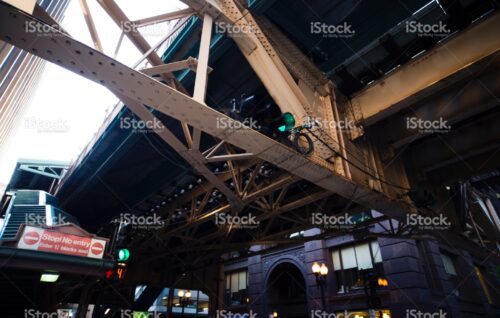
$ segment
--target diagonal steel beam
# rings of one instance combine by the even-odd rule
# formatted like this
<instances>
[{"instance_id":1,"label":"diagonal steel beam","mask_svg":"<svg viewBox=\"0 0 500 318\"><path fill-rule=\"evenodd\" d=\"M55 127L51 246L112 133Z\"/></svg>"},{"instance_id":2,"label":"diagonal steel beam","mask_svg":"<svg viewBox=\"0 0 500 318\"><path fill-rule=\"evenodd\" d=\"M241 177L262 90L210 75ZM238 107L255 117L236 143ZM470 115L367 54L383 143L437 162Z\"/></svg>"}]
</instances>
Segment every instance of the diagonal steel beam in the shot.
<instances>
[{"instance_id":1,"label":"diagonal steel beam","mask_svg":"<svg viewBox=\"0 0 500 318\"><path fill-rule=\"evenodd\" d=\"M233 145L299 177L360 204L377 210L393 218L404 219L407 212L412 211L411 207L397 199L371 189L367 184L357 183L336 173L333 164L314 156L308 157L301 155L294 150L256 131L241 125L237 125L235 120L200 102L166 85L160 83L148 76L130 68L54 29L33 17L0 1L0 30L5 30L1 35L3 40L87 78L142 104L146 104L171 117L175 118ZM23 25L30 22L40 27L34 33L27 33ZM222 130L217 124L222 118L231 124ZM188 151L186 155L197 156ZM204 157L200 152L200 162Z\"/></svg>"},{"instance_id":2,"label":"diagonal steel beam","mask_svg":"<svg viewBox=\"0 0 500 318\"><path fill-rule=\"evenodd\" d=\"M97 31L96 27L89 8L88 5L87 0L80 0L80 5L87 25L93 42L96 49L102 52L103 50Z\"/></svg>"}]
</instances>

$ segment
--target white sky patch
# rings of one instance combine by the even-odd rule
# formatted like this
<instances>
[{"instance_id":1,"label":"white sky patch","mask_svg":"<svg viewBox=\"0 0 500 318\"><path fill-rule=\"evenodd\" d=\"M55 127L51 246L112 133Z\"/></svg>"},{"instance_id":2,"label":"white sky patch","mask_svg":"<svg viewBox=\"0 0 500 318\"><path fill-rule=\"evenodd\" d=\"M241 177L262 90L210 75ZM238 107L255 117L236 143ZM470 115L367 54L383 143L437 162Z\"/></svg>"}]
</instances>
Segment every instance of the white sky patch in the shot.
<instances>
[{"instance_id":1,"label":"white sky patch","mask_svg":"<svg viewBox=\"0 0 500 318\"><path fill-rule=\"evenodd\" d=\"M66 161L74 160L92 138L102 123L106 115L118 101L106 88L51 63L47 63L41 78L13 137L0 156L0 184L7 184L19 158ZM177 0L149 0L145 1L129 0L117 0L116 2L130 19L135 20L178 10L187 7ZM87 1L106 55L113 56L121 31L96 1ZM71 0L61 26L77 40L94 47L82 13L78 0ZM140 29L141 33L151 45L156 44L176 22L172 21ZM142 55L125 36L116 59L129 66L137 62Z\"/></svg>"}]
</instances>

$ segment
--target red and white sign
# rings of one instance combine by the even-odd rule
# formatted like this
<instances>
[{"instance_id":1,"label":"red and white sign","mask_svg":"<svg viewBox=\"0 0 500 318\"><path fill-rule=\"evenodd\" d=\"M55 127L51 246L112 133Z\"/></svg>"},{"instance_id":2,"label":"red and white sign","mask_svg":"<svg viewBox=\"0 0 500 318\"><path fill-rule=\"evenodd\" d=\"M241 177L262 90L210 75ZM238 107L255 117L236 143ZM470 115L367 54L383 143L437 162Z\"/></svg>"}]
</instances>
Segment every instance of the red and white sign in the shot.
<instances>
[{"instance_id":1,"label":"red and white sign","mask_svg":"<svg viewBox=\"0 0 500 318\"><path fill-rule=\"evenodd\" d=\"M105 240L95 238L78 236L30 226L25 226L24 230L18 242L18 248L49 252L95 258L103 258L106 242Z\"/></svg>"}]
</instances>

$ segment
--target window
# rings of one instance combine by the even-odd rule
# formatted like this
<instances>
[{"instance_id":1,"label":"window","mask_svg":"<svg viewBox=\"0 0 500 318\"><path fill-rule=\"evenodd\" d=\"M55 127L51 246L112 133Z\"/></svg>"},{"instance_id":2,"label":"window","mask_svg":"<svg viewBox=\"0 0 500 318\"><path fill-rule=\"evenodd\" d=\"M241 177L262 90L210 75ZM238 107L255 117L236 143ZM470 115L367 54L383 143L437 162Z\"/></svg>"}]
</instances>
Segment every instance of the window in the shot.
<instances>
[{"instance_id":1,"label":"window","mask_svg":"<svg viewBox=\"0 0 500 318\"><path fill-rule=\"evenodd\" d=\"M333 250L332 254L333 264L337 287L339 293L343 293L358 289L362 289L364 286L363 275L362 271L372 269L378 274L383 274L382 259L379 246L377 241L373 241L345 247Z\"/></svg>"},{"instance_id":2,"label":"window","mask_svg":"<svg viewBox=\"0 0 500 318\"><path fill-rule=\"evenodd\" d=\"M298 231L300 232L295 232L291 234L290 234L289 238L300 237L304 237L304 233L306 232L303 231Z\"/></svg>"},{"instance_id":3,"label":"window","mask_svg":"<svg viewBox=\"0 0 500 318\"><path fill-rule=\"evenodd\" d=\"M247 275L247 271L238 271L236 272L226 273L225 298L225 302L227 306L234 306L241 305L247 302L247 282L248 278Z\"/></svg>"},{"instance_id":4,"label":"window","mask_svg":"<svg viewBox=\"0 0 500 318\"><path fill-rule=\"evenodd\" d=\"M441 259L442 259L445 271L450 275L456 276L457 275L454 263L453 264L452 258L448 255L441 253Z\"/></svg>"},{"instance_id":5,"label":"window","mask_svg":"<svg viewBox=\"0 0 500 318\"><path fill-rule=\"evenodd\" d=\"M368 311L340 311L342 312L337 312L335 317L340 318L348 318L352 317L357 318L369 318L370 316ZM391 313L389 309L380 309L375 311L375 318L392 318Z\"/></svg>"},{"instance_id":6,"label":"window","mask_svg":"<svg viewBox=\"0 0 500 318\"><path fill-rule=\"evenodd\" d=\"M458 274L460 269L457 265L458 263L456 257L451 254L445 252L441 252L440 254L443 264L444 269L448 276L454 287L453 293L457 296L463 296L471 293L470 285L471 283L470 278L470 274L464 278L459 278L460 275Z\"/></svg>"}]
</instances>

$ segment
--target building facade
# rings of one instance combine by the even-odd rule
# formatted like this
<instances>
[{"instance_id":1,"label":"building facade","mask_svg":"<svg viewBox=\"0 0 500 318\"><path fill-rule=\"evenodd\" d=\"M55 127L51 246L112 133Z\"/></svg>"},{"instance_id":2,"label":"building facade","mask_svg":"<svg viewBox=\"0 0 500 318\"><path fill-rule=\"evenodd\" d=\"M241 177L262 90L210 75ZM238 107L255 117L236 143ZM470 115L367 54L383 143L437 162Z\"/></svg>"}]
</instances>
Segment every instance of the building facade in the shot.
<instances>
[{"instance_id":1,"label":"building facade","mask_svg":"<svg viewBox=\"0 0 500 318\"><path fill-rule=\"evenodd\" d=\"M359 240L349 234L327 239L307 241L287 248L265 249L258 255L225 262L224 311L243 314L257 313L259 317L370 317L370 308L376 317L498 317L500 313L500 295L497 287L499 279L498 268L488 261L480 262L485 257L467 249L454 247L438 239L406 239L386 237L376 237ZM313 263L324 264L329 270L323 287L318 282L312 271ZM387 286L376 286L373 296L368 276L387 279ZM320 288L325 288L323 296Z\"/></svg>"},{"instance_id":2,"label":"building facade","mask_svg":"<svg viewBox=\"0 0 500 318\"><path fill-rule=\"evenodd\" d=\"M26 109L35 90L44 68L45 61L19 48L14 47L7 43L0 41L0 151L4 148L15 130ZM58 23L62 21L69 0L38 0L34 9L33 14L44 20L52 20Z\"/></svg>"}]
</instances>

